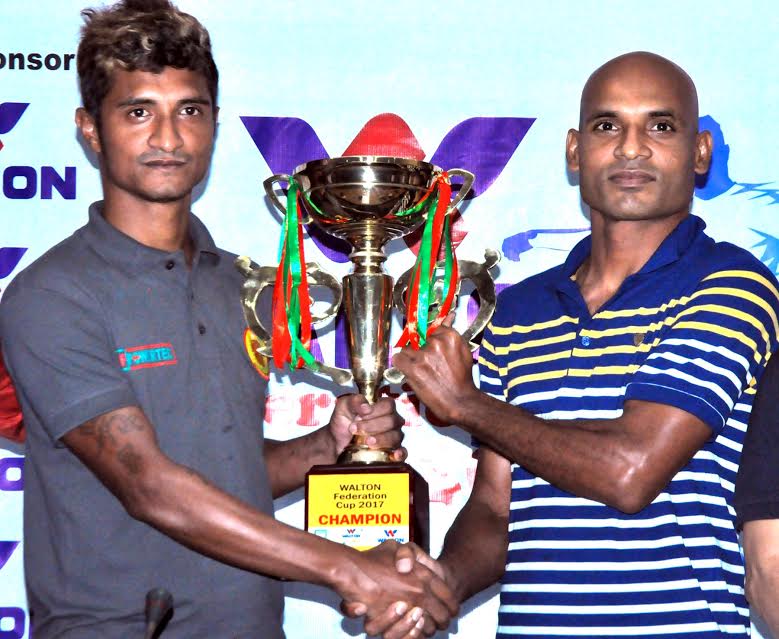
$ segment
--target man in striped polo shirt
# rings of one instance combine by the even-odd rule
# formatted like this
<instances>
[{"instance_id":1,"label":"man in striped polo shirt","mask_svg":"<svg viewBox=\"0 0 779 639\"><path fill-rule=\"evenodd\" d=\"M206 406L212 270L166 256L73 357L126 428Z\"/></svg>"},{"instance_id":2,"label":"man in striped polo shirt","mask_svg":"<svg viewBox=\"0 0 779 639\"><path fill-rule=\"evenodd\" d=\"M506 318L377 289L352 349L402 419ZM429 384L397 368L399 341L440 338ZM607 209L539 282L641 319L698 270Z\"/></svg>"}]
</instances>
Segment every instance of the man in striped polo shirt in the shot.
<instances>
[{"instance_id":1,"label":"man in striped polo shirt","mask_svg":"<svg viewBox=\"0 0 779 639\"><path fill-rule=\"evenodd\" d=\"M480 392L472 383L470 354L460 335L445 327L436 332L422 351L403 350L394 360L422 401L441 418L464 427L480 442L478 471L471 496L449 533L440 559L448 581L462 600L502 577L498 636L713 637L748 634L749 619L731 497L745 429L757 382L777 341L779 296L774 275L747 251L706 237L702 220L690 214L695 175L706 173L711 155L711 134L698 131L698 107L695 86L684 70L658 55L641 52L623 55L603 65L588 79L582 94L579 130L569 131L565 150L569 169L579 173L581 196L590 209L592 233L574 248L565 263L507 289L499 298L497 312L481 343Z\"/></svg>"}]
</instances>

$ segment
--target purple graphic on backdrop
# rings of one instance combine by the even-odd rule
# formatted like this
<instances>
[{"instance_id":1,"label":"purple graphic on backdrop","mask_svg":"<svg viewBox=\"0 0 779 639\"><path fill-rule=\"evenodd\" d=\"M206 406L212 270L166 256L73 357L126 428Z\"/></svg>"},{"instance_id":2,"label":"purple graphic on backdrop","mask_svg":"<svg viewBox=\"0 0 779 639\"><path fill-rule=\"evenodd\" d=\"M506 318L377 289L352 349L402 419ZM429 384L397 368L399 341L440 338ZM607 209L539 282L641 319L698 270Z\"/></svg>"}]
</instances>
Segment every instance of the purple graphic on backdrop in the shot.
<instances>
[{"instance_id":1,"label":"purple graphic on backdrop","mask_svg":"<svg viewBox=\"0 0 779 639\"><path fill-rule=\"evenodd\" d=\"M696 178L695 195L701 199L708 200L718 197L731 190L734 186L739 188L731 193L732 196L747 194L750 200L765 199L765 205L774 205L779 204L779 188L766 187L774 182L763 182L755 183L741 182L731 179L728 165L730 153L730 147L726 142L724 133L721 126L713 117L706 115L699 119L699 130L707 130L712 134L713 145L711 166L707 174ZM759 242L754 244L752 248L763 248L761 259L775 274L779 274L779 238L754 228L750 229L763 239Z\"/></svg>"},{"instance_id":2,"label":"purple graphic on backdrop","mask_svg":"<svg viewBox=\"0 0 779 639\"><path fill-rule=\"evenodd\" d=\"M534 122L536 118L505 118L479 117L465 120L454 127L444 138L430 161L444 168L460 167L473 172L477 177L471 197L476 197L488 189L500 174ZM291 173L296 166L310 160L330 157L316 133L308 123L298 118L288 117L264 117L242 116L241 119L255 144L273 173ZM404 157L424 157L418 142L406 123L395 114L380 114L369 120L347 148L348 155L386 155L388 147ZM326 256L333 261L341 263L348 261L348 245L325 234L311 224L308 228L309 235Z\"/></svg>"},{"instance_id":3,"label":"purple graphic on backdrop","mask_svg":"<svg viewBox=\"0 0 779 639\"><path fill-rule=\"evenodd\" d=\"M330 157L313 128L304 120L293 117L262 117L242 116L241 120L273 174L292 174L297 166L315 159L326 159ZM348 262L349 245L344 241L331 236L310 224L307 228L310 237L328 258L337 262Z\"/></svg>"},{"instance_id":4,"label":"purple graphic on backdrop","mask_svg":"<svg viewBox=\"0 0 779 639\"><path fill-rule=\"evenodd\" d=\"M506 166L534 122L536 118L509 117L505 118L489 117L477 117L465 120L454 127L444 138L432 156L430 162L445 169L454 167L466 169L476 175L473 188L467 199L478 197L492 185Z\"/></svg>"},{"instance_id":5,"label":"purple graphic on backdrop","mask_svg":"<svg viewBox=\"0 0 779 639\"><path fill-rule=\"evenodd\" d=\"M711 163L709 170L706 175L696 176L695 195L704 200L710 200L730 190L735 183L729 176L728 166L730 147L726 144L723 131L719 123L707 114L699 119L699 131L710 131L713 143Z\"/></svg>"},{"instance_id":6,"label":"purple graphic on backdrop","mask_svg":"<svg viewBox=\"0 0 779 639\"><path fill-rule=\"evenodd\" d=\"M753 194L750 200L767 198L766 205L774 205L779 204L779 188L761 188L774 182L752 183L748 183L737 182L734 184L740 188L731 195L749 194Z\"/></svg>"},{"instance_id":7,"label":"purple graphic on backdrop","mask_svg":"<svg viewBox=\"0 0 779 639\"><path fill-rule=\"evenodd\" d=\"M241 120L246 128L255 144L273 173L292 174L297 166L311 160L330 158L328 154L315 131L306 121L293 117L261 117L241 116Z\"/></svg>"},{"instance_id":8,"label":"purple graphic on backdrop","mask_svg":"<svg viewBox=\"0 0 779 639\"><path fill-rule=\"evenodd\" d=\"M736 181L730 178L728 165L730 152L730 147L726 142L724 133L721 126L712 116L707 115L700 118L699 123L699 130L707 130L711 133L713 142L712 159L709 171L706 175L696 178L695 196L705 200L709 200L724 194L734 186L741 187L730 195L753 194L749 199L758 199L767 198L770 205L779 204L779 188L762 188L774 182L751 183Z\"/></svg>"},{"instance_id":9,"label":"purple graphic on backdrop","mask_svg":"<svg viewBox=\"0 0 779 639\"><path fill-rule=\"evenodd\" d=\"M10 275L16 267L27 250L26 248L16 247L0 247L0 280Z\"/></svg>"},{"instance_id":10,"label":"purple graphic on backdrop","mask_svg":"<svg viewBox=\"0 0 779 639\"><path fill-rule=\"evenodd\" d=\"M0 104L0 135L3 135L11 131L16 125L24 112L30 103L5 102ZM3 147L2 140L0 140L0 151Z\"/></svg>"},{"instance_id":11,"label":"purple graphic on backdrop","mask_svg":"<svg viewBox=\"0 0 779 639\"><path fill-rule=\"evenodd\" d=\"M20 542L16 541L0 541L0 571L8 561L15 550L18 546Z\"/></svg>"},{"instance_id":12,"label":"purple graphic on backdrop","mask_svg":"<svg viewBox=\"0 0 779 639\"><path fill-rule=\"evenodd\" d=\"M763 253L760 259L765 263L767 267L775 273L779 275L779 238L755 229L750 229L764 239L752 247L757 248L763 247Z\"/></svg>"}]
</instances>

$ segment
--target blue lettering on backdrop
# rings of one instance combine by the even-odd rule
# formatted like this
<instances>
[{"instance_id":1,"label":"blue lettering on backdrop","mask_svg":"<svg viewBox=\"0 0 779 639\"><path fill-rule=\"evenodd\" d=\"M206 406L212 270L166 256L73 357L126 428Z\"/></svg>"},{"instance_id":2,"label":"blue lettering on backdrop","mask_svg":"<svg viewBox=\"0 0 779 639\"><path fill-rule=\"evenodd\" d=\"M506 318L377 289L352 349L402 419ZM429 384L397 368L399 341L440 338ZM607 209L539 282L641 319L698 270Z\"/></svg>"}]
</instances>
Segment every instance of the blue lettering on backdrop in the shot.
<instances>
[{"instance_id":1,"label":"blue lettering on backdrop","mask_svg":"<svg viewBox=\"0 0 779 639\"><path fill-rule=\"evenodd\" d=\"M34 167L28 166L8 166L3 173L3 193L6 198L15 200L32 199L38 194L38 173ZM76 199L76 167L65 167L65 174L63 178L52 166L43 166L40 170L40 199L52 199L53 190L57 191L64 199L72 200Z\"/></svg>"},{"instance_id":2,"label":"blue lettering on backdrop","mask_svg":"<svg viewBox=\"0 0 779 639\"><path fill-rule=\"evenodd\" d=\"M0 459L0 492L23 491L23 478L24 458L20 457L9 457Z\"/></svg>"},{"instance_id":3,"label":"blue lettering on backdrop","mask_svg":"<svg viewBox=\"0 0 779 639\"><path fill-rule=\"evenodd\" d=\"M3 194L10 199L31 199L36 195L38 182L36 170L30 166L8 166L3 173Z\"/></svg>"},{"instance_id":4,"label":"blue lettering on backdrop","mask_svg":"<svg viewBox=\"0 0 779 639\"><path fill-rule=\"evenodd\" d=\"M25 612L22 608L10 607L0 607L0 639L22 639L25 632L25 621L26 617ZM8 621L10 618L12 625L8 628Z\"/></svg>"},{"instance_id":5,"label":"blue lettering on backdrop","mask_svg":"<svg viewBox=\"0 0 779 639\"><path fill-rule=\"evenodd\" d=\"M65 167L65 177L60 176L54 168L50 166L43 166L41 169L41 199L52 199L53 190L56 190L63 198L72 200L76 198L76 167Z\"/></svg>"}]
</instances>

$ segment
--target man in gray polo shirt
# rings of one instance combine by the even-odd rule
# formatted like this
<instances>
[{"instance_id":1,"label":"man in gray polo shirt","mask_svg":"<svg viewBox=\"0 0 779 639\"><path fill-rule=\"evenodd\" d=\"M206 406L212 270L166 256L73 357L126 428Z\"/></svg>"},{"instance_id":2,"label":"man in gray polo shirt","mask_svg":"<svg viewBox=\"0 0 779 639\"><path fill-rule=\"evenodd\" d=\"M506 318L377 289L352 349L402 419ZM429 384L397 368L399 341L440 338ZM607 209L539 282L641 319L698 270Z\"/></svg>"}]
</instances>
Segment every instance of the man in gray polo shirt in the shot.
<instances>
[{"instance_id":1,"label":"man in gray polo shirt","mask_svg":"<svg viewBox=\"0 0 779 639\"><path fill-rule=\"evenodd\" d=\"M169 639L282 637L282 594L279 582L265 574L331 586L346 600L363 602L370 619L398 600L415 606L414 634L422 629L421 607L443 627L457 608L446 585L420 563L410 575L396 572L392 545L362 553L279 523L273 519L272 498L300 486L306 470L314 463L332 463L358 427L369 435L369 443L394 448L400 445L399 419L388 399L369 407L358 395L338 399L329 427L290 442L263 441L262 428L265 385L243 347L245 325L239 301L241 278L232 265L234 256L217 248L203 224L190 213L191 191L208 170L215 132L217 75L206 30L195 20L162 0L127 0L111 8L88 12L78 54L78 70L84 107L77 111L77 126L99 161L105 200L90 207L88 224L40 258L17 277L5 293L0 308L0 345L20 398L28 434L25 501L25 567L36 638L121 639L143 635L143 597L151 587L162 586L173 592L177 608L164 636Z\"/></svg>"}]
</instances>

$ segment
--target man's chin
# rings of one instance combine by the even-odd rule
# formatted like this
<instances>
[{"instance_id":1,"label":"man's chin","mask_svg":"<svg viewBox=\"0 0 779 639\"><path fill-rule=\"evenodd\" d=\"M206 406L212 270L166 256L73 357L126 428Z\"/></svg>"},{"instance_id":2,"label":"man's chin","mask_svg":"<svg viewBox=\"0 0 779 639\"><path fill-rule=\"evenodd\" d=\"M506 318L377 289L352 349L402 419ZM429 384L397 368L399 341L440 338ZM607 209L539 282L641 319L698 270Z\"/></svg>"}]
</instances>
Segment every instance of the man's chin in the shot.
<instances>
[{"instance_id":1,"label":"man's chin","mask_svg":"<svg viewBox=\"0 0 779 639\"><path fill-rule=\"evenodd\" d=\"M136 193L139 198L150 203L157 203L162 204L178 202L190 196L193 189L185 189L161 188L159 189L152 189L142 190Z\"/></svg>"},{"instance_id":2,"label":"man's chin","mask_svg":"<svg viewBox=\"0 0 779 639\"><path fill-rule=\"evenodd\" d=\"M644 221L661 220L677 216L682 210L671 211L665 208L649 207L616 207L612 208L606 208L600 212L603 217L614 221L632 221L639 222Z\"/></svg>"},{"instance_id":3,"label":"man's chin","mask_svg":"<svg viewBox=\"0 0 779 639\"><path fill-rule=\"evenodd\" d=\"M150 202L163 204L164 203L171 203L178 202L190 195L191 191L183 193L157 194L153 194L147 195L146 200Z\"/></svg>"}]
</instances>

